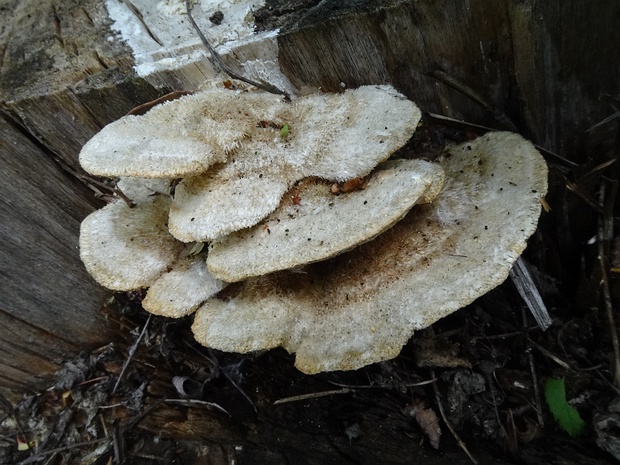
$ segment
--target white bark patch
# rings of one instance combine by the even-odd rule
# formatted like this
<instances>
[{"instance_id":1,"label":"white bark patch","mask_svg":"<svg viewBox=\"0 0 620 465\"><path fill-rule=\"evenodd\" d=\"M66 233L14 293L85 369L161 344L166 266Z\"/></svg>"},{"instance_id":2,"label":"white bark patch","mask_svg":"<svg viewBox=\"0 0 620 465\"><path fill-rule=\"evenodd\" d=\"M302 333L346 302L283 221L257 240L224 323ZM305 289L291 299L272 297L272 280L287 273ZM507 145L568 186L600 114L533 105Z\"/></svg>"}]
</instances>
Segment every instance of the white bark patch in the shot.
<instances>
[{"instance_id":1,"label":"white bark patch","mask_svg":"<svg viewBox=\"0 0 620 465\"><path fill-rule=\"evenodd\" d=\"M112 27L133 51L136 73L156 86L169 85L178 90L192 90L199 87L202 82L215 76L219 70L214 70L208 59L209 54L186 16L184 0L131 0L140 15L132 11L124 2L117 0L106 0L106 6L110 17L114 22ZM223 56L233 52L237 56L246 57L239 65L239 69L260 70L262 76L257 76L290 92L293 88L288 81L272 63L277 63L277 31L254 33L253 11L263 6L264 2L257 0L203 0L194 2L192 13L195 20L216 51ZM208 19L218 10L223 14L222 22L218 26ZM175 77L166 76L172 70ZM253 59L260 63L248 64Z\"/></svg>"}]
</instances>

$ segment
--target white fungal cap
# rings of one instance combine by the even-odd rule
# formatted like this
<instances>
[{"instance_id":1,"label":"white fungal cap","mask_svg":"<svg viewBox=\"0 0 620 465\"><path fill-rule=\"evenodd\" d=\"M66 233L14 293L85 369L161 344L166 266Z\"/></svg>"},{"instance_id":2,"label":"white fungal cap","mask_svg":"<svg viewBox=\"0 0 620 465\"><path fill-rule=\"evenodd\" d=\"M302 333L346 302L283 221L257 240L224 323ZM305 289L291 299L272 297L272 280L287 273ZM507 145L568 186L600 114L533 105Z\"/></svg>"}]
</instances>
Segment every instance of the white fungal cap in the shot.
<instances>
[{"instance_id":1,"label":"white fungal cap","mask_svg":"<svg viewBox=\"0 0 620 465\"><path fill-rule=\"evenodd\" d=\"M402 221L374 240L328 261L307 266L303 273L279 272L246 281L238 295L225 302L217 299L208 300L197 312L193 328L196 339L206 346L233 352L245 352L281 346L290 352L297 352L296 366L305 373L335 370L351 370L375 362L395 357L416 329L423 328L467 304L504 281L512 265L526 246L526 240L534 232L541 209L540 202L547 189L547 170L544 160L531 144L516 134L497 132L451 148L442 163L447 179L445 187L432 204L415 206Z\"/></svg>"},{"instance_id":2,"label":"white fungal cap","mask_svg":"<svg viewBox=\"0 0 620 465\"><path fill-rule=\"evenodd\" d=\"M216 170L212 170L201 176L187 178L177 185L175 192L175 198L171 205L169 229L172 234L180 240L186 242L210 240L253 225L275 210L288 186L287 180L271 176L262 176L256 173L246 174L242 177L236 171L232 162Z\"/></svg>"},{"instance_id":3,"label":"white fungal cap","mask_svg":"<svg viewBox=\"0 0 620 465\"><path fill-rule=\"evenodd\" d=\"M286 113L282 97L262 92L251 92L241 93L220 88L212 88L205 91L160 104L143 115L128 115L108 125L86 143L80 154L80 163L85 170L92 174L111 177L122 176L131 176L153 178L173 178L202 173L215 163L226 161L229 153L233 152L247 136L255 132L257 123L264 119L277 121L277 113Z\"/></svg>"},{"instance_id":4,"label":"white fungal cap","mask_svg":"<svg viewBox=\"0 0 620 465\"><path fill-rule=\"evenodd\" d=\"M399 160L385 162L366 179L362 190L336 196L330 192L330 183L314 178L303 179L293 190L288 192L277 210L256 226L235 232L212 243L207 260L208 267L214 275L228 282L232 282L327 259L372 239L394 225L430 190L436 195L444 183L444 173L439 165L419 160Z\"/></svg>"},{"instance_id":5,"label":"white fungal cap","mask_svg":"<svg viewBox=\"0 0 620 465\"><path fill-rule=\"evenodd\" d=\"M379 163L385 160L411 137L420 119L420 111L414 104L389 86L366 86L339 94L318 94L297 99L292 104L282 103L282 109L257 121L255 127L239 145L226 165L215 167L203 175L186 179L177 186L170 214L170 232L184 242L212 240L242 228L253 226L276 208L284 192L300 179L312 175L334 180L343 180L367 175ZM242 104L244 94L239 94L238 106Z\"/></svg>"},{"instance_id":6,"label":"white fungal cap","mask_svg":"<svg viewBox=\"0 0 620 465\"><path fill-rule=\"evenodd\" d=\"M169 196L170 192L170 179L152 179L132 177L121 177L117 183L117 188L121 190L127 198L135 202L144 202L157 195L163 194L164 195Z\"/></svg>"},{"instance_id":7,"label":"white fungal cap","mask_svg":"<svg viewBox=\"0 0 620 465\"><path fill-rule=\"evenodd\" d=\"M195 256L189 256L182 259L173 265L171 270L160 277L151 285L142 304L144 309L154 314L174 318L178 318L193 313L198 306L224 288L228 284L212 276L205 263L206 254L202 253Z\"/></svg>"},{"instance_id":8,"label":"white fungal cap","mask_svg":"<svg viewBox=\"0 0 620 465\"><path fill-rule=\"evenodd\" d=\"M317 94L295 100L294 114L300 119L299 127L292 127L291 145L287 153L287 161L292 167L301 169L297 178L315 176L327 179L342 181L367 175L377 164L386 159L409 140L417 127L421 117L421 113L417 106L389 85L365 86L345 91L341 94Z\"/></svg>"},{"instance_id":9,"label":"white fungal cap","mask_svg":"<svg viewBox=\"0 0 620 465\"><path fill-rule=\"evenodd\" d=\"M102 285L113 290L132 290L147 287L175 260L183 245L170 234L167 228L167 222L170 197L162 195L156 195L149 198L137 198L136 207L130 208L125 202L116 201L99 210L92 213L82 222L80 233L80 256L90 274Z\"/></svg>"},{"instance_id":10,"label":"white fungal cap","mask_svg":"<svg viewBox=\"0 0 620 465\"><path fill-rule=\"evenodd\" d=\"M149 287L142 306L151 313L176 318L192 313L199 305L228 285L216 278L208 271L206 264L206 253L199 254L203 244L184 244L175 239L167 230L167 220L170 201L168 179L121 178L116 186L136 205L131 209L125 202L118 200L91 214L82 223L80 237L80 255L89 273L101 284L113 290L131 290Z\"/></svg>"}]
</instances>

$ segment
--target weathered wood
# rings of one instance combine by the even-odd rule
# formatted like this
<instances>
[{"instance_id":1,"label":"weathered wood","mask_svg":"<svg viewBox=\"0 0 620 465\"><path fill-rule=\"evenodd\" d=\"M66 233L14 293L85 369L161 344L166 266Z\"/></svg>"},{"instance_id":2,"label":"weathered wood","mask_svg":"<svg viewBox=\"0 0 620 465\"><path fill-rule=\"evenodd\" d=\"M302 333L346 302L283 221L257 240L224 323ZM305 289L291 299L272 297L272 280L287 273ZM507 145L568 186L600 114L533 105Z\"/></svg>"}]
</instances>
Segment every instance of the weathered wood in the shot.
<instances>
[{"instance_id":1,"label":"weathered wood","mask_svg":"<svg viewBox=\"0 0 620 465\"><path fill-rule=\"evenodd\" d=\"M0 170L0 250L2 285L0 305L4 320L12 322L0 328L0 339L13 348L0 352L0 388L36 389L46 385L40 381L50 376L64 357L108 340L105 321L99 314L99 307L108 292L96 284L86 273L78 257L77 241L80 221L100 203L69 172L81 173L77 158L82 145L103 126L120 117L136 105L153 100L175 88L192 90L215 73L208 61L199 59L169 70L164 67L149 76L151 83L135 74L133 52L110 26L112 22L103 2L96 0L21 2L7 0L3 5L4 21L0 30ZM265 49L249 46L238 50L238 55L256 62ZM193 42L187 50L203 49L192 30L185 27ZM161 58L167 54L156 51L153 56ZM275 57L275 51L266 47L267 53ZM149 2L140 7L149 9ZM27 347L21 343L32 341Z\"/></svg>"},{"instance_id":2,"label":"weathered wood","mask_svg":"<svg viewBox=\"0 0 620 465\"><path fill-rule=\"evenodd\" d=\"M78 256L78 234L80 221L102 202L95 200L93 193L62 167L78 170L77 156L82 144L105 124L119 117L135 105L160 94L149 85L131 73L131 55L119 40L116 45L106 39L110 35L106 11L99 2L16 2L11 8L10 22L5 21L0 39L3 61L0 76L0 238L0 388L25 391L49 385L50 377L62 361L82 350L108 342L107 325L99 310L108 293L93 281L86 272Z\"/></svg>"},{"instance_id":3,"label":"weathered wood","mask_svg":"<svg viewBox=\"0 0 620 465\"><path fill-rule=\"evenodd\" d=\"M522 1L434 2L414 1L354 2L324 1L299 21L285 26L278 38L280 65L285 75L298 87L319 87L331 91L339 90L342 83L350 88L365 84L390 82L426 110L498 127L497 115L506 114L519 131L544 147L580 162L591 146L610 157L614 139L611 126L584 135L587 129L613 112L608 96L617 96L620 92L618 64L620 60L620 29L615 26L619 14L617 1L586 3L576 0L564 2ZM431 74L439 70L472 89L489 104L491 112Z\"/></svg>"},{"instance_id":4,"label":"weathered wood","mask_svg":"<svg viewBox=\"0 0 620 465\"><path fill-rule=\"evenodd\" d=\"M136 75L132 51L110 27L108 15L100 0L44 0L37 2L5 0L0 38L0 294L0 388L24 391L45 387L62 358L108 341L109 331L98 307L108 293L91 280L81 265L76 247L79 221L99 204L89 192L60 166L78 170L77 155L83 143L104 125L137 105L171 90L190 89L215 72L201 59L143 76ZM615 26L620 9L615 0L548 2L540 0L481 0L477 2L411 0L359 1L297 1L308 9L271 22L285 28L269 53L278 52L281 70L298 88L334 90L370 83L392 83L427 110L490 125L507 124L506 115L522 133L546 147L581 163L591 153L609 158L616 130L609 125L584 135L585 130L612 112L603 95L619 95L620 29ZM399 410L407 399L375 405L378 397L355 394L357 403L331 398L307 401L301 406L273 405L279 387L296 388L291 394L333 389L325 378L297 376L281 352L268 353L262 364L254 364L247 377L268 389L250 393L259 405L258 417L235 389L213 391L230 395L228 399L215 399L234 412L232 421L213 413L182 408L160 408L144 419L142 426L178 437L209 442L224 455L250 463L290 463L306 456L305 463L409 463L413 460L443 463L446 459L417 446L424 436ZM245 61L247 72L255 71L264 57L256 47L245 46L224 57L227 62ZM490 105L486 108L438 78L438 70L475 91ZM167 371L148 387L158 396L174 396ZM346 438L345 429L359 421L364 434L359 440ZM454 463L469 463L451 446L447 458ZM388 415L398 430L381 430ZM369 407L358 417L360 404ZM414 440L402 443L407 434ZM193 42L188 49L201 47Z\"/></svg>"},{"instance_id":5,"label":"weathered wood","mask_svg":"<svg viewBox=\"0 0 620 465\"><path fill-rule=\"evenodd\" d=\"M21 389L27 387L29 378L45 374L49 376L63 359L89 345L103 342L101 335L93 331L93 327L105 327L103 318L99 317L97 310L105 294L88 276L78 258L77 243L80 220L94 207L92 194L61 170L51 157L4 119L0 118L0 226L0 273L2 284L0 295L0 362L23 374L10 374L0 369L0 386L16 387L12 381L19 382Z\"/></svg>"}]
</instances>

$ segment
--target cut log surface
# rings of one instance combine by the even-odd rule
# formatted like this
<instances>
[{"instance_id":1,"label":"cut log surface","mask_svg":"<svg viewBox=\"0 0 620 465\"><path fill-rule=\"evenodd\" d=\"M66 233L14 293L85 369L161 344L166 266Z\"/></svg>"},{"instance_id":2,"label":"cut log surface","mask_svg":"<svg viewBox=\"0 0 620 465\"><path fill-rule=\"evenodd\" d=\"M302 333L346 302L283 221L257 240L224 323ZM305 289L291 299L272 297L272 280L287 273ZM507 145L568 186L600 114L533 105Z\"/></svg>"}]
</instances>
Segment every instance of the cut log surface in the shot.
<instances>
[{"instance_id":1,"label":"cut log surface","mask_svg":"<svg viewBox=\"0 0 620 465\"><path fill-rule=\"evenodd\" d=\"M130 2L87 0L0 1L0 275L2 291L0 295L0 388L11 389L41 388L64 356L110 341L106 324L98 309L107 293L86 274L79 260L77 246L79 222L100 203L74 176L81 171L76 158L83 144L106 124L122 116L132 108L174 90L193 90L206 79L219 78L182 11L182 2L132 1L139 15L127 8ZM584 131L613 112L604 97L619 95L620 29L616 27L620 6L613 0L592 3L573 0L563 2L491 0L475 2L311 0L287 2L271 1L257 13L259 34L252 34L246 11L226 10L220 27L208 20L220 5L239 2L197 2L194 16L229 64L249 76L301 93L322 89L330 91L367 84L392 84L427 111L523 133L536 143L578 162L595 146L603 158L612 152L615 126L605 125L584 136ZM240 28L228 34L224 28L233 23ZM279 35L269 30L276 26L281 28Z\"/></svg>"},{"instance_id":2,"label":"cut log surface","mask_svg":"<svg viewBox=\"0 0 620 465\"><path fill-rule=\"evenodd\" d=\"M620 6L611 0L595 4L573 0L560 3L539 1L517 2L512 1L442 2L441 6L431 1L366 1L346 2L326 0L293 23L284 23L279 37L279 62L283 72L295 86L337 91L344 85L348 87L389 82L414 101L424 110L522 133L536 143L579 162L589 146L602 146L610 153L613 139L606 130L583 138L584 131L613 112L603 95L618 96L618 73L620 29L616 27ZM484 100L484 105L462 91L466 86Z\"/></svg>"},{"instance_id":3,"label":"cut log surface","mask_svg":"<svg viewBox=\"0 0 620 465\"><path fill-rule=\"evenodd\" d=\"M121 116L129 109L147 99L158 96L159 92L133 74L131 53L120 40L108 41L112 36L106 11L99 2L5 2L2 12L0 95L0 326L0 388L27 391L50 385L50 377L63 360L79 352L109 342L106 323L99 310L108 292L95 283L85 271L78 254L78 234L80 221L102 202L69 172L78 171L77 155L82 145L105 124Z\"/></svg>"},{"instance_id":4,"label":"cut log surface","mask_svg":"<svg viewBox=\"0 0 620 465\"><path fill-rule=\"evenodd\" d=\"M0 389L23 391L34 390L49 385L51 376L62 360L78 352L110 341L111 333L99 310L109 292L94 282L84 269L78 254L79 224L86 215L104 204L77 179L84 174L77 160L82 145L105 125L121 117L137 105L151 101L173 90L194 90L204 81L216 75L199 40L188 24L182 1L163 11L153 2L133 2L139 10L133 12L122 2L44 0L40 2L6 0L0 3L0 199L0 272L2 287L0 297L0 342L8 348L0 352ZM271 40L259 46L252 43L234 49L225 34L218 43L226 61L243 59L253 69L268 80L273 79L277 54L275 34L271 34ZM197 22L207 28L208 15L196 5ZM249 11L233 12L242 24ZM251 22L244 26L252 33ZM168 42L159 45L159 36ZM130 32L118 33L124 27Z\"/></svg>"}]
</instances>

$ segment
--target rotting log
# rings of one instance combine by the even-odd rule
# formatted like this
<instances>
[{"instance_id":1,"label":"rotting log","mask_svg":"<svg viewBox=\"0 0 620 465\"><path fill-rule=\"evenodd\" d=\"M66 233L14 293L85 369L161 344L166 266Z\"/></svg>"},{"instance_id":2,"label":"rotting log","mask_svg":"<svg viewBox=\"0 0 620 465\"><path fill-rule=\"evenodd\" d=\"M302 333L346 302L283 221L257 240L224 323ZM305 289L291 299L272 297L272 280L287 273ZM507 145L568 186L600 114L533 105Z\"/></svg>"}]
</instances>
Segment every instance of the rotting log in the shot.
<instances>
[{"instance_id":1,"label":"rotting log","mask_svg":"<svg viewBox=\"0 0 620 465\"><path fill-rule=\"evenodd\" d=\"M111 21L102 3L94 0L44 0L39 2L8 0L0 11L4 19L0 33L0 279L0 389L30 392L48 385L50 376L63 358L114 339L98 309L108 293L93 282L81 266L76 248L79 221L100 203L71 173L79 170L76 157L82 144L104 125L136 106L172 90L188 90L214 72L201 60L142 76L134 72L135 54L110 28ZM620 5L611 0L596 3L492 0L475 2L393 1L335 1L295 2L308 8L274 17L267 15L264 23L283 27L277 41L264 44L277 54L282 72L298 88L334 90L369 83L392 83L428 111L463 118L475 123L498 126L511 124L535 142L579 163L594 152L603 160L611 156L615 127L608 124L586 134L585 130L613 112L605 96L618 97L619 29L614 27L620 13ZM235 425L219 414L186 408L161 408L145 419L144 426L189 440L201 439L221 454L250 463L405 463L414 461L468 463L453 452L444 459L417 446L423 435L414 428L415 440L403 443L401 432L409 433L397 407L370 400L362 423L365 445L343 435L350 403L331 398L304 402L299 409L270 405L276 393L249 391L259 407L260 418L256 420L241 396L233 390L228 403L244 406L250 413L233 412ZM264 378L272 389L292 383L291 371L278 368L292 361L277 350L267 355ZM248 46L224 57L228 62L257 60L258 50ZM332 389L318 378L297 376L304 392ZM486 101L488 108L463 95L462 89L470 87ZM160 372L161 394L173 395L167 375ZM383 423L395 416L398 430L382 434ZM258 378L257 365L246 370L249 380ZM461 91L447 84L449 77Z\"/></svg>"},{"instance_id":2,"label":"rotting log","mask_svg":"<svg viewBox=\"0 0 620 465\"><path fill-rule=\"evenodd\" d=\"M77 257L77 237L81 218L93 208L92 195L62 171L44 150L4 119L0 118L0 270L2 289L0 296L0 362L4 365L0 370L0 384L7 389L24 390L32 387L39 376L50 374L63 359L93 344L103 342L92 328L105 325L97 310L105 293L92 283Z\"/></svg>"},{"instance_id":3,"label":"rotting log","mask_svg":"<svg viewBox=\"0 0 620 465\"><path fill-rule=\"evenodd\" d=\"M108 341L107 325L98 310L107 293L89 278L79 262L77 248L78 222L99 203L71 173L81 172L76 159L81 147L99 128L136 106L171 91L193 89L202 79L216 75L207 61L199 57L180 64L172 60L169 70L160 62L156 70L139 76L134 69L135 53L110 26L112 22L102 1L88 0L22 2L4 1L0 46L2 69L0 76L0 194L0 275L2 279L0 340L4 346L0 358L0 387L19 390L41 388L63 357ZM620 29L614 26L620 14L620 5L611 0L591 4L573 0L556 4L540 1L485 0L470 4L459 2L403 1L405 0L293 2L304 8L291 11L274 6L263 11L263 25L276 24L283 28L276 40L240 46L223 58L229 63L241 62L244 71L270 74L261 65L276 57L282 72L297 88L308 90L319 88L332 91L363 84L392 83L426 110L497 127L512 127L546 148L579 162L595 150L603 160L611 157L615 126L607 125L585 134L585 130L613 112L606 97L619 95ZM195 38L191 43L174 45L188 55L202 47ZM150 53L152 57L166 55L166 44ZM471 88L485 103L464 95Z\"/></svg>"}]
</instances>

